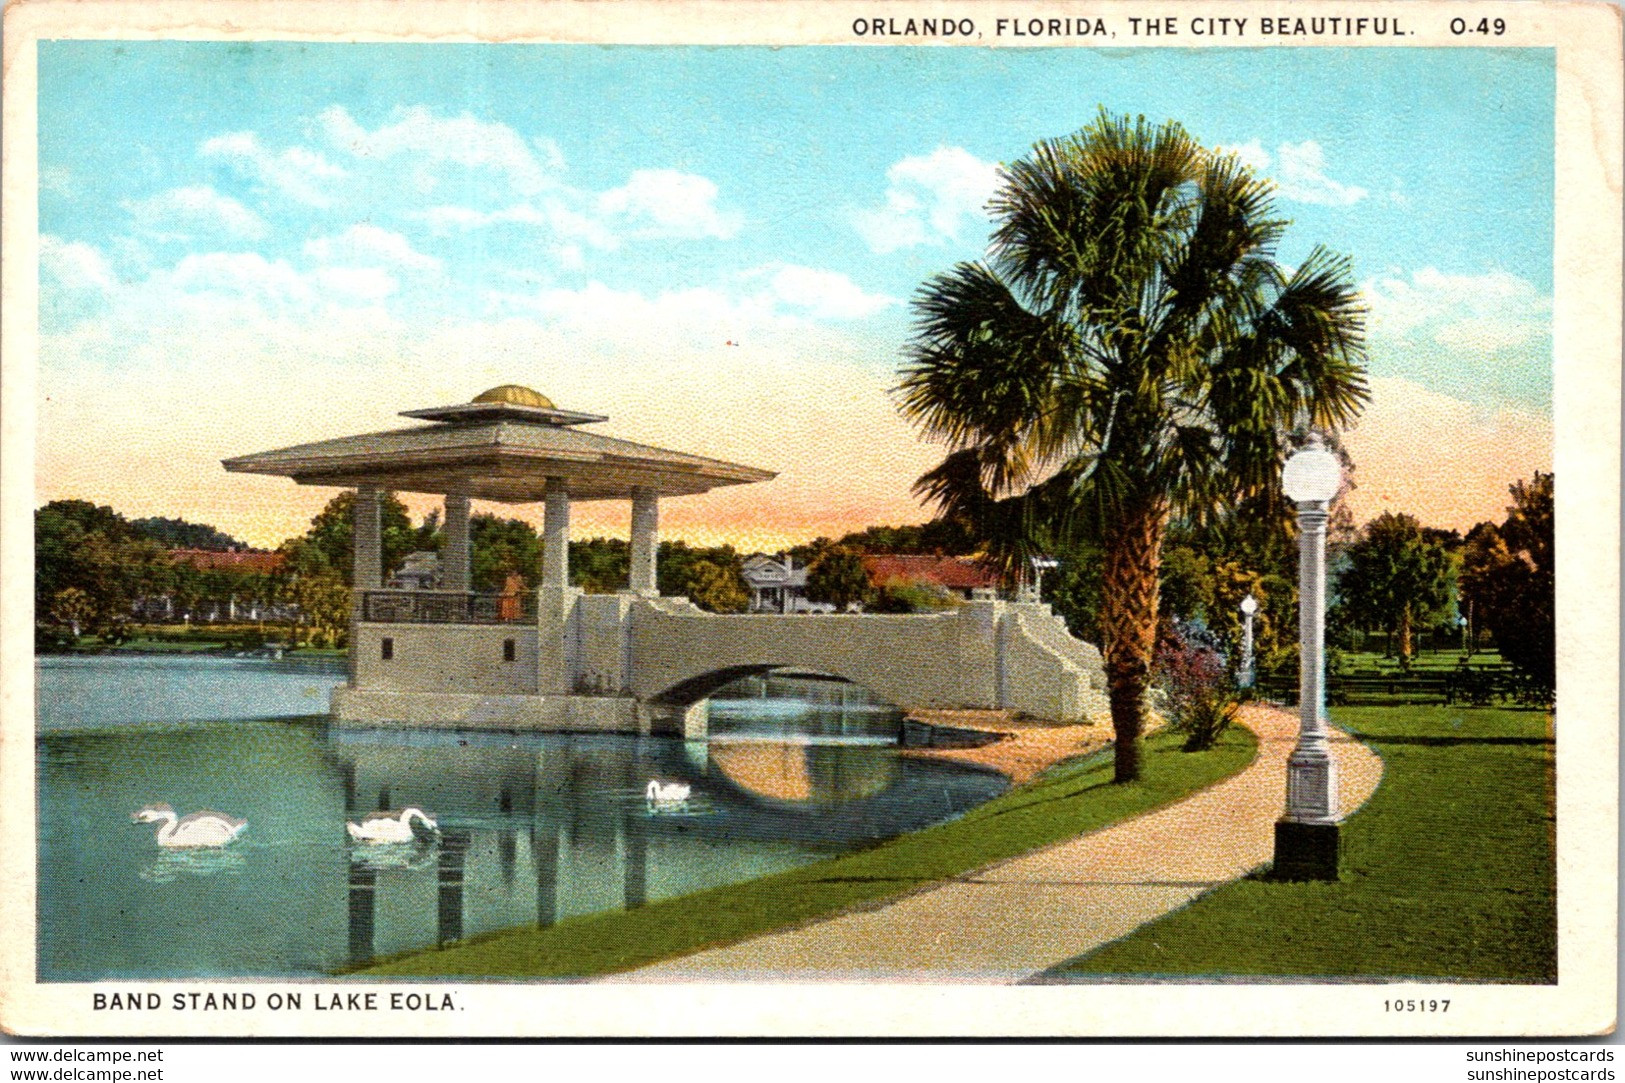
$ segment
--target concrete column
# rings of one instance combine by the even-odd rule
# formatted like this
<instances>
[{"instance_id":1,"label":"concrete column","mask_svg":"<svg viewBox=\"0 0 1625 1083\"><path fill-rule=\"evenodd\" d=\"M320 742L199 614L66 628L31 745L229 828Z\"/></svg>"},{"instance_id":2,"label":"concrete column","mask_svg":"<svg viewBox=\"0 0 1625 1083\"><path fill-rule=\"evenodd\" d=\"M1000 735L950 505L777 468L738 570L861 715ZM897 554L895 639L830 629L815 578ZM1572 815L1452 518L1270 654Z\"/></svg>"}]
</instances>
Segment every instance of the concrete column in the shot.
<instances>
[{"instance_id":1,"label":"concrete column","mask_svg":"<svg viewBox=\"0 0 1625 1083\"><path fill-rule=\"evenodd\" d=\"M650 596L658 595L656 567L658 544L658 494L654 489L635 488L632 495L629 589L632 593Z\"/></svg>"},{"instance_id":2,"label":"concrete column","mask_svg":"<svg viewBox=\"0 0 1625 1083\"><path fill-rule=\"evenodd\" d=\"M685 741L707 740L709 725L709 699L702 699L681 709L681 735Z\"/></svg>"},{"instance_id":3,"label":"concrete column","mask_svg":"<svg viewBox=\"0 0 1625 1083\"><path fill-rule=\"evenodd\" d=\"M444 503L445 513L444 520L445 536L441 564L441 589L451 592L467 592L470 588L470 498L466 491L453 490L446 494Z\"/></svg>"},{"instance_id":4,"label":"concrete column","mask_svg":"<svg viewBox=\"0 0 1625 1083\"><path fill-rule=\"evenodd\" d=\"M1335 823L1338 818L1338 800L1335 761L1331 758L1324 712L1324 626L1326 591L1325 542L1329 514L1325 503L1316 501L1298 504L1300 591L1300 737L1288 763L1287 819L1301 823Z\"/></svg>"},{"instance_id":5,"label":"concrete column","mask_svg":"<svg viewBox=\"0 0 1625 1083\"><path fill-rule=\"evenodd\" d=\"M377 590L382 583L381 515L382 493L377 487L363 486L357 488L354 509L353 534L353 584L356 590Z\"/></svg>"},{"instance_id":6,"label":"concrete column","mask_svg":"<svg viewBox=\"0 0 1625 1083\"><path fill-rule=\"evenodd\" d=\"M566 588L570 584L568 555L570 507L568 490L564 478L548 477L545 495L544 548L542 588Z\"/></svg>"},{"instance_id":7,"label":"concrete column","mask_svg":"<svg viewBox=\"0 0 1625 1083\"><path fill-rule=\"evenodd\" d=\"M379 589L382 581L381 554L381 491L375 487L363 486L357 488L353 511L352 532L353 564L351 601L350 648L347 659L347 684L352 689L360 687L362 680L360 652L357 648L357 630L364 614L363 592Z\"/></svg>"}]
</instances>

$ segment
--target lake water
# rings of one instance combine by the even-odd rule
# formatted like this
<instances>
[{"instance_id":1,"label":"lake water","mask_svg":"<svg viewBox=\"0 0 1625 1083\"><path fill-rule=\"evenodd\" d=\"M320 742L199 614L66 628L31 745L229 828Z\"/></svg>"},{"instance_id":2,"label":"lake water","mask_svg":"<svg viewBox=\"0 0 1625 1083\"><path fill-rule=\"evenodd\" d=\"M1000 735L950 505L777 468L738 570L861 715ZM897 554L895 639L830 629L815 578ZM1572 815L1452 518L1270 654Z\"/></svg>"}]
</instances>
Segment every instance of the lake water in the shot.
<instances>
[{"instance_id":1,"label":"lake water","mask_svg":"<svg viewBox=\"0 0 1625 1083\"><path fill-rule=\"evenodd\" d=\"M344 677L340 664L260 659L101 656L38 661L38 951L40 980L319 975L370 959L514 926L546 926L571 916L630 907L796 867L953 817L1004 790L1006 782L985 772L896 754L898 714L854 686L809 679L751 678L723 690L711 701L711 740L329 727L321 717L328 689ZM180 813L212 808L250 821L245 834L222 851L163 850L152 826L130 823L133 810L162 800ZM389 847L352 844L343 825L373 810L415 805L439 819L439 838ZM693 790L685 806L651 807L644 794L649 780L687 783Z\"/></svg>"}]
</instances>

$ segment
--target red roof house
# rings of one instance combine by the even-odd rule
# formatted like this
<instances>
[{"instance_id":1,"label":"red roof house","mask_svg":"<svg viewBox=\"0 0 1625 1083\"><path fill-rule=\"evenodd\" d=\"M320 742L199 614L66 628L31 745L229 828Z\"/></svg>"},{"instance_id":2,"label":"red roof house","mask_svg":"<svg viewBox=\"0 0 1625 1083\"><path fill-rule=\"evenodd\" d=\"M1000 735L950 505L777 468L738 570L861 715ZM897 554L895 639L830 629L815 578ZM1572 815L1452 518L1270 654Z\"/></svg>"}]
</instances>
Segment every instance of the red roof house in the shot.
<instances>
[{"instance_id":1,"label":"red roof house","mask_svg":"<svg viewBox=\"0 0 1625 1083\"><path fill-rule=\"evenodd\" d=\"M861 558L872 585L877 589L908 584L925 584L942 587L968 599L973 590L997 588L1000 579L993 570L974 558L954 556L871 554Z\"/></svg>"},{"instance_id":2,"label":"red roof house","mask_svg":"<svg viewBox=\"0 0 1625 1083\"><path fill-rule=\"evenodd\" d=\"M284 554L275 551L235 550L222 551L191 549L174 549L169 551L173 563L187 563L200 570L231 569L263 574L267 574L278 570L284 562Z\"/></svg>"}]
</instances>

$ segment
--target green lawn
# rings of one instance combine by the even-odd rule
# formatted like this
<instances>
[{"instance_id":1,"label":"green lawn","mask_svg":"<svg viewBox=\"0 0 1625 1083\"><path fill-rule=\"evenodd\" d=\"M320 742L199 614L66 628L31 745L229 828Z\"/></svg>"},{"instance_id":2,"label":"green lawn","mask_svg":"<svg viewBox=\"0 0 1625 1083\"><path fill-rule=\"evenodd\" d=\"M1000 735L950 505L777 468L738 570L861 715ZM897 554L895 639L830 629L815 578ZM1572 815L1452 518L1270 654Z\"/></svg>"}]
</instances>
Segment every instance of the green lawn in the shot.
<instances>
[{"instance_id":1,"label":"green lawn","mask_svg":"<svg viewBox=\"0 0 1625 1083\"><path fill-rule=\"evenodd\" d=\"M524 928L485 936L444 948L410 954L358 970L368 976L472 976L517 979L562 979L624 970L707 947L731 942L896 895L1161 807L1237 772L1253 760L1257 744L1250 732L1235 726L1210 752L1180 752L1178 734L1160 734L1147 740L1142 782L1113 785L1110 752L1066 763L947 824L898 838L875 848L738 885L699 892L634 909L573 918L544 929Z\"/></svg>"},{"instance_id":2,"label":"green lawn","mask_svg":"<svg viewBox=\"0 0 1625 1083\"><path fill-rule=\"evenodd\" d=\"M1340 673L1348 674L1378 672L1384 675L1401 672L1397 656L1386 656L1380 651L1349 652L1338 654ZM1419 674L1441 674L1454 672L1465 657L1458 647L1443 649L1417 650L1412 657L1412 672ZM1466 660L1472 668L1499 668L1505 663L1495 649L1478 649Z\"/></svg>"},{"instance_id":3,"label":"green lawn","mask_svg":"<svg viewBox=\"0 0 1625 1083\"><path fill-rule=\"evenodd\" d=\"M95 636L85 635L73 649L71 653L179 653L236 652L246 635L253 634L270 643L287 643L291 637L285 625L244 623L240 622L190 625L137 625L132 628L131 638L121 643L108 643ZM344 657L348 652L344 649L301 647L296 650L299 657Z\"/></svg>"},{"instance_id":4,"label":"green lawn","mask_svg":"<svg viewBox=\"0 0 1625 1083\"><path fill-rule=\"evenodd\" d=\"M1552 755L1549 716L1543 711L1415 706L1331 708L1333 722L1360 735L1383 757L1385 772L1377 794L1344 825L1343 879L1333 884L1276 883L1257 877L1228 885L1116 942L1055 968L1047 980L1087 981L1098 975L1288 975L1433 978L1523 983L1556 982L1556 911Z\"/></svg>"}]
</instances>

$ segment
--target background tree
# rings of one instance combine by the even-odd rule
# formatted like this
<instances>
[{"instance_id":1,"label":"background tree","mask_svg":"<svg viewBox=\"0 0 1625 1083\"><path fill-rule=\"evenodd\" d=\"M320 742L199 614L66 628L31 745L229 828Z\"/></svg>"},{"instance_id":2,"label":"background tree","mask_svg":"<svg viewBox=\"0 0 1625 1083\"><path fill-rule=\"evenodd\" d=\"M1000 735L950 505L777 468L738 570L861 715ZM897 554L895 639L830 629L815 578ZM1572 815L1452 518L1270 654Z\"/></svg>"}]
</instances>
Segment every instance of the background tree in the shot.
<instances>
[{"instance_id":1,"label":"background tree","mask_svg":"<svg viewBox=\"0 0 1625 1083\"><path fill-rule=\"evenodd\" d=\"M440 552L443 546L442 513L440 508L432 507L425 515L423 520L415 530L411 552Z\"/></svg>"},{"instance_id":2,"label":"background tree","mask_svg":"<svg viewBox=\"0 0 1625 1083\"><path fill-rule=\"evenodd\" d=\"M296 607L308 632L304 641L314 648L338 648L345 645L351 611L352 588L333 572L326 569L298 576L289 583L288 598Z\"/></svg>"},{"instance_id":3,"label":"background tree","mask_svg":"<svg viewBox=\"0 0 1625 1083\"><path fill-rule=\"evenodd\" d=\"M533 589L539 584L543 543L535 528L527 522L512 518L501 518L488 513L479 513L470 517L470 586L476 592L497 592L502 590L510 575L520 575L526 589Z\"/></svg>"},{"instance_id":4,"label":"background tree","mask_svg":"<svg viewBox=\"0 0 1625 1083\"><path fill-rule=\"evenodd\" d=\"M249 548L246 544L210 525L192 523L180 518L149 517L132 521L131 525L139 534L152 540L167 548L185 548L218 551Z\"/></svg>"},{"instance_id":5,"label":"background tree","mask_svg":"<svg viewBox=\"0 0 1625 1083\"><path fill-rule=\"evenodd\" d=\"M700 608L717 613L737 613L745 610L749 602L748 590L739 568L720 565L709 560L700 559L693 562L688 570L687 596Z\"/></svg>"},{"instance_id":6,"label":"background tree","mask_svg":"<svg viewBox=\"0 0 1625 1083\"><path fill-rule=\"evenodd\" d=\"M1164 635L1179 626L1194 627L1210 635L1215 649L1224 651L1230 672L1237 671L1244 622L1239 603L1250 594L1259 604L1253 620L1255 668L1267 672L1297 645L1283 642L1281 628L1295 634L1295 590L1284 576L1262 573L1220 553L1210 554L1190 544L1175 544L1165 549L1160 597Z\"/></svg>"},{"instance_id":7,"label":"background tree","mask_svg":"<svg viewBox=\"0 0 1625 1083\"><path fill-rule=\"evenodd\" d=\"M1103 642L1101 617L1104 607L1101 589L1102 560L1098 547L1082 540L1069 547L1058 568L1046 574L1043 580L1043 597L1065 621L1071 634L1080 639L1097 644Z\"/></svg>"},{"instance_id":8,"label":"background tree","mask_svg":"<svg viewBox=\"0 0 1625 1083\"><path fill-rule=\"evenodd\" d=\"M572 582L589 593L612 593L626 588L629 580L630 554L629 543L623 539L594 538L588 541L570 543L570 571ZM660 581L657 573L657 580L662 583L661 589L664 594L670 584L669 578ZM660 562L657 554L657 572Z\"/></svg>"},{"instance_id":9,"label":"background tree","mask_svg":"<svg viewBox=\"0 0 1625 1083\"><path fill-rule=\"evenodd\" d=\"M946 514L1019 557L1022 544L1064 547L1069 539L1086 536L1101 550L1103 643L1116 741L1116 778L1130 781L1140 774L1140 742L1158 620L1159 573L1164 538L1171 518L1200 521L1218 508L1256 497L1280 515L1279 474L1295 426L1338 427L1353 419L1366 397L1362 365L1364 316L1348 262L1316 247L1287 269L1274 256L1286 224L1275 212L1273 187L1234 157L1203 149L1181 126L1111 116L1103 110L1096 122L1072 137L1039 143L1028 157L1004 169L990 208L998 221L985 262L965 263L926 282L915 299L916 329L900 388L905 412L952 451L917 487Z\"/></svg>"},{"instance_id":10,"label":"background tree","mask_svg":"<svg viewBox=\"0 0 1625 1083\"><path fill-rule=\"evenodd\" d=\"M313 519L305 534L285 541L278 549L285 559L274 577L277 599L296 608L290 633L294 645L306 642L313 646L336 647L343 644L348 627L353 581L353 531L355 492L347 491L333 497ZM417 537L404 506L393 493L385 493L381 503L382 575L386 577L399 567L406 555L416 549Z\"/></svg>"},{"instance_id":11,"label":"background tree","mask_svg":"<svg viewBox=\"0 0 1625 1083\"><path fill-rule=\"evenodd\" d=\"M808 568L806 597L815 603L832 605L843 612L853 605L866 606L874 601L875 593L859 552L843 546L830 546L817 555Z\"/></svg>"},{"instance_id":12,"label":"background tree","mask_svg":"<svg viewBox=\"0 0 1625 1083\"><path fill-rule=\"evenodd\" d=\"M185 562L176 562L171 565L167 578L168 593L173 602L175 614L185 620L195 619L205 594L204 572L196 566Z\"/></svg>"},{"instance_id":13,"label":"background tree","mask_svg":"<svg viewBox=\"0 0 1625 1083\"><path fill-rule=\"evenodd\" d=\"M124 639L137 598L162 592L172 569L165 549L144 536L112 508L76 499L49 502L35 512L35 621L39 626L62 622L55 614L63 591L74 590L72 605L62 612L72 612L81 632L90 632L109 640Z\"/></svg>"},{"instance_id":14,"label":"background tree","mask_svg":"<svg viewBox=\"0 0 1625 1083\"><path fill-rule=\"evenodd\" d=\"M1471 605L1476 623L1489 629L1500 654L1548 698L1555 689L1555 603L1554 474L1537 472L1529 482L1520 481L1509 487L1513 502L1501 527L1483 523L1470 532L1464 545L1461 594Z\"/></svg>"},{"instance_id":15,"label":"background tree","mask_svg":"<svg viewBox=\"0 0 1625 1083\"><path fill-rule=\"evenodd\" d=\"M1386 512L1366 525L1359 539L1345 551L1345 564L1336 580L1337 606L1344 610L1346 620L1361 627L1379 627L1387 630L1403 666L1408 667L1413 656L1413 631L1445 612L1451 599L1456 565L1443 545L1426 537L1417 520L1409 515Z\"/></svg>"},{"instance_id":16,"label":"background tree","mask_svg":"<svg viewBox=\"0 0 1625 1083\"><path fill-rule=\"evenodd\" d=\"M724 580L736 585L744 599L737 604L740 610L748 603L748 594L743 580L741 555L731 546L697 547L680 540L660 542L656 556L657 587L662 595L686 596L706 608L712 607L695 596L697 591L711 603L726 607L713 610L720 612L733 612L734 598L731 587L723 586ZM628 562L620 568L620 578L615 589L625 589ZM721 571L722 577L718 578L715 572L706 570L702 565L708 565Z\"/></svg>"},{"instance_id":17,"label":"background tree","mask_svg":"<svg viewBox=\"0 0 1625 1083\"><path fill-rule=\"evenodd\" d=\"M303 536L284 542L280 550L292 560L296 559L306 573L322 567L338 576L343 585L351 585L353 577L353 525L356 494L352 491L345 491L332 498L311 521L311 526ZM386 577L400 566L406 555L417 548L418 537L410 522L405 505L392 493L384 493L381 504L382 574Z\"/></svg>"},{"instance_id":18,"label":"background tree","mask_svg":"<svg viewBox=\"0 0 1625 1083\"><path fill-rule=\"evenodd\" d=\"M979 545L962 524L940 518L922 524L899 526L874 526L847 534L834 543L868 554L968 555L976 551Z\"/></svg>"},{"instance_id":19,"label":"background tree","mask_svg":"<svg viewBox=\"0 0 1625 1083\"><path fill-rule=\"evenodd\" d=\"M76 587L67 587L55 592L50 599L49 614L56 622L69 628L75 642L83 633L83 628L96 615L96 607L88 593Z\"/></svg>"}]
</instances>

